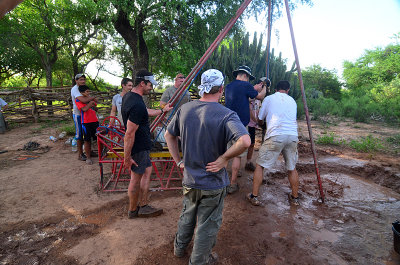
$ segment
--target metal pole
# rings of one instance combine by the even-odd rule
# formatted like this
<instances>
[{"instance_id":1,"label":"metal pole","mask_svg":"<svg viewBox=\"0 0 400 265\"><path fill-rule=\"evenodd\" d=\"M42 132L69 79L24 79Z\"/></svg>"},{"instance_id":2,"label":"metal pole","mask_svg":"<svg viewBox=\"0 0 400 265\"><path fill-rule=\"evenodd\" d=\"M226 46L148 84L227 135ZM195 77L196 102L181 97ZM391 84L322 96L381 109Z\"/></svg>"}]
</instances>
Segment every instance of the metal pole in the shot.
<instances>
[{"instance_id":1,"label":"metal pole","mask_svg":"<svg viewBox=\"0 0 400 265\"><path fill-rule=\"evenodd\" d=\"M314 162L319 188L320 195L321 197L321 201L324 202L324 194L322 186L322 184L319 172L317 159L316 156L316 152L312 134L312 132L309 115L306 99L303 82L300 65L297 50L291 17L288 2L288 0L285 0L286 11L290 30L293 48L296 62L298 75L301 89L302 97L306 118L309 134Z\"/></svg>"},{"instance_id":2,"label":"metal pole","mask_svg":"<svg viewBox=\"0 0 400 265\"><path fill-rule=\"evenodd\" d=\"M269 80L269 70L270 52L270 42L271 36L272 18L272 0L269 0L268 9L268 28L267 45L266 50L267 48L266 68L266 76Z\"/></svg>"},{"instance_id":3,"label":"metal pole","mask_svg":"<svg viewBox=\"0 0 400 265\"><path fill-rule=\"evenodd\" d=\"M182 84L178 89L173 96L168 102L173 106L177 101L186 89L191 82L192 79L197 75L204 65L223 39L227 34L247 7L253 0L245 0L242 4L238 9L234 17L233 16L230 20L220 33L201 58L188 75ZM162 121L166 114L167 113L163 113L156 117L156 118L153 122L150 127L151 132L153 132L158 124Z\"/></svg>"}]
</instances>

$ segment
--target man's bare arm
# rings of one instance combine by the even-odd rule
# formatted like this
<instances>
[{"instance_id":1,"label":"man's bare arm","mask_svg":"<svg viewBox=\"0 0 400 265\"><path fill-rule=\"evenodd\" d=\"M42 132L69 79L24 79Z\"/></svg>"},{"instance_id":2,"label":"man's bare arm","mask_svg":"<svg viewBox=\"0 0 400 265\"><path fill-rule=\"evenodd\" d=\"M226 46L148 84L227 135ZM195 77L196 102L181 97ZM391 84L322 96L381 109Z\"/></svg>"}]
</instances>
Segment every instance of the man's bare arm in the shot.
<instances>
[{"instance_id":1,"label":"man's bare arm","mask_svg":"<svg viewBox=\"0 0 400 265\"><path fill-rule=\"evenodd\" d=\"M227 164L230 159L236 157L242 153L249 147L251 143L250 136L246 134L246 135L241 136L224 154L219 157L216 161L208 163L206 167L206 170L212 172L217 172L223 168L226 167Z\"/></svg>"},{"instance_id":2,"label":"man's bare arm","mask_svg":"<svg viewBox=\"0 0 400 265\"><path fill-rule=\"evenodd\" d=\"M80 96L75 99L77 99L81 102L85 104L89 103L91 101L96 101L96 98L94 97L89 97L91 96L88 97Z\"/></svg>"},{"instance_id":3,"label":"man's bare arm","mask_svg":"<svg viewBox=\"0 0 400 265\"><path fill-rule=\"evenodd\" d=\"M134 144L135 138L135 134L138 129L139 125L135 124L129 120L127 122L127 129L125 133L124 140L124 167L125 169L130 168L132 164L138 166L136 162L131 158L131 150Z\"/></svg>"},{"instance_id":4,"label":"man's bare arm","mask_svg":"<svg viewBox=\"0 0 400 265\"><path fill-rule=\"evenodd\" d=\"M262 90L261 89L261 93L260 91L256 97L256 99L263 100L265 98L266 92L266 87L264 86Z\"/></svg>"},{"instance_id":5,"label":"man's bare arm","mask_svg":"<svg viewBox=\"0 0 400 265\"><path fill-rule=\"evenodd\" d=\"M175 162L176 163L178 164L181 159L180 156L178 144L178 137L171 134L167 130L164 136L167 143L167 144L169 151ZM181 164L180 166L182 169L184 165Z\"/></svg>"}]
</instances>

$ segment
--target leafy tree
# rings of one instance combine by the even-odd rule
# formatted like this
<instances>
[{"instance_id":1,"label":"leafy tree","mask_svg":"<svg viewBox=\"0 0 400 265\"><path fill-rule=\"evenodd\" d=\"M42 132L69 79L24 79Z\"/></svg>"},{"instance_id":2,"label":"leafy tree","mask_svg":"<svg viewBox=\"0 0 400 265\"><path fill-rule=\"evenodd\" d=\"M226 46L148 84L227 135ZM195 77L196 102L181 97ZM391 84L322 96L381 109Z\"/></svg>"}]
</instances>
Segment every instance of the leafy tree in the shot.
<instances>
[{"instance_id":1,"label":"leafy tree","mask_svg":"<svg viewBox=\"0 0 400 265\"><path fill-rule=\"evenodd\" d=\"M369 91L373 88L375 84L382 83L389 83L400 74L400 33L395 36L395 42L383 48L377 48L373 50L366 50L364 54L354 62L345 61L344 64L343 78L345 79L348 88L356 93L363 94L367 91Z\"/></svg>"},{"instance_id":2,"label":"leafy tree","mask_svg":"<svg viewBox=\"0 0 400 265\"><path fill-rule=\"evenodd\" d=\"M342 85L337 76L335 72L322 67L319 65L313 65L309 67L302 71L303 80L305 89L308 90L321 91L326 98L332 98L336 100L340 100L341 96L341 87Z\"/></svg>"},{"instance_id":3,"label":"leafy tree","mask_svg":"<svg viewBox=\"0 0 400 265\"><path fill-rule=\"evenodd\" d=\"M193 66L229 20L236 12L242 0L199 1L195 0L188 1L178 0L169 1L165 0L158 1L146 0L111 0L112 6L108 13L108 17L113 23L116 30L123 38L131 49L133 57L133 69L151 68L171 76L177 72L188 72ZM257 15L260 10L267 10L268 1L256 0L251 3L247 15ZM275 15L279 15L283 6L283 1L273 1L277 11ZM299 0L294 2L303 4L310 4L312 0ZM237 31L242 25L240 20L236 27ZM97 2L106 5L109 1ZM291 7L295 8L295 3L291 1Z\"/></svg>"},{"instance_id":4,"label":"leafy tree","mask_svg":"<svg viewBox=\"0 0 400 265\"><path fill-rule=\"evenodd\" d=\"M70 0L26 0L3 18L0 22L0 28L6 31L4 37L14 40L9 43L1 43L4 49L10 49L15 53L25 57L27 63L31 62L32 67L39 64L45 73L47 86L52 86L53 71L57 61L63 52L69 53L73 65L87 54L90 49L97 45L89 41L97 36L98 28L96 30L90 23L96 22L96 4L89 0L84 0L77 2ZM28 56L27 52L30 48L29 54L36 53L36 56ZM16 68L15 72L22 72Z\"/></svg>"}]
</instances>

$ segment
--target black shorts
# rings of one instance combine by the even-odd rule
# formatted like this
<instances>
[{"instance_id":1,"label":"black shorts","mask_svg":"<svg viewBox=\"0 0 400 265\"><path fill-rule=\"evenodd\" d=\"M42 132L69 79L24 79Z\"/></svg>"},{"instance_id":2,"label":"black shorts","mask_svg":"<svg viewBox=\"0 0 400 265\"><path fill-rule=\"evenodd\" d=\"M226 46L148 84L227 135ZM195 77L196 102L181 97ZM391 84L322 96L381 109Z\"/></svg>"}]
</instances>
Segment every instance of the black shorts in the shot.
<instances>
[{"instance_id":1,"label":"black shorts","mask_svg":"<svg viewBox=\"0 0 400 265\"><path fill-rule=\"evenodd\" d=\"M251 144L254 144L255 142L255 135L256 129L257 128L253 127L248 126L248 131L250 136L251 142Z\"/></svg>"},{"instance_id":2,"label":"black shorts","mask_svg":"<svg viewBox=\"0 0 400 265\"><path fill-rule=\"evenodd\" d=\"M137 166L136 166L133 164L132 163L131 169L134 173L139 174L144 174L146 169L152 165L150 157L150 150L145 150L147 151L142 151L138 153L132 154L131 155L132 159L139 165Z\"/></svg>"},{"instance_id":3,"label":"black shorts","mask_svg":"<svg viewBox=\"0 0 400 265\"><path fill-rule=\"evenodd\" d=\"M90 123L84 123L82 124L83 134L83 140L87 142L91 142L91 139L96 140L96 131L99 126L99 122L94 122Z\"/></svg>"}]
</instances>

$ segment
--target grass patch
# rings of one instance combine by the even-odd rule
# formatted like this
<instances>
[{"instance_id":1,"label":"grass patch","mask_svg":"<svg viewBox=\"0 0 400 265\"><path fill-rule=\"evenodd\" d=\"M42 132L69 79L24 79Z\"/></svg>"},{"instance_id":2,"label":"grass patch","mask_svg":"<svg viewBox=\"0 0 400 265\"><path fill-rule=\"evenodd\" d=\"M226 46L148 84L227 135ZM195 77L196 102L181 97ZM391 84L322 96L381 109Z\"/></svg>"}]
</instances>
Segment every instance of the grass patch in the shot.
<instances>
[{"instance_id":1,"label":"grass patch","mask_svg":"<svg viewBox=\"0 0 400 265\"><path fill-rule=\"evenodd\" d=\"M358 138L360 139L355 140L351 140L349 144L350 147L353 148L359 152L374 152L383 149L383 146L381 140L372 136L373 135L367 135L369 136Z\"/></svg>"},{"instance_id":2,"label":"grass patch","mask_svg":"<svg viewBox=\"0 0 400 265\"><path fill-rule=\"evenodd\" d=\"M44 130L50 128L57 128L68 123L70 123L70 121L62 120L55 120L57 121L49 120L45 120L40 122L38 127L31 129L32 133L40 133Z\"/></svg>"},{"instance_id":3,"label":"grass patch","mask_svg":"<svg viewBox=\"0 0 400 265\"><path fill-rule=\"evenodd\" d=\"M400 134L399 134L392 136L388 138L387 137L387 142L391 144L393 144L397 146L400 145Z\"/></svg>"},{"instance_id":4,"label":"grass patch","mask_svg":"<svg viewBox=\"0 0 400 265\"><path fill-rule=\"evenodd\" d=\"M340 145L345 143L345 141L337 138L337 135L333 132L330 133L325 135L323 135L319 136L316 140L317 145L318 144L325 145Z\"/></svg>"},{"instance_id":5,"label":"grass patch","mask_svg":"<svg viewBox=\"0 0 400 265\"><path fill-rule=\"evenodd\" d=\"M59 129L61 132L64 131L67 133L67 136L74 136L75 134L75 126L74 124L70 124L59 128Z\"/></svg>"}]
</instances>

